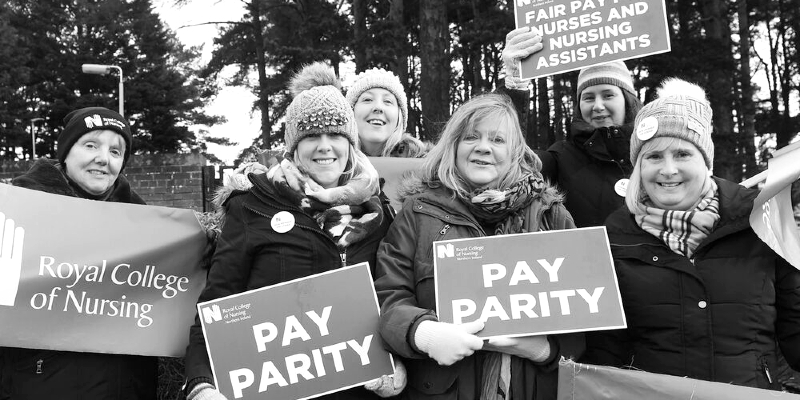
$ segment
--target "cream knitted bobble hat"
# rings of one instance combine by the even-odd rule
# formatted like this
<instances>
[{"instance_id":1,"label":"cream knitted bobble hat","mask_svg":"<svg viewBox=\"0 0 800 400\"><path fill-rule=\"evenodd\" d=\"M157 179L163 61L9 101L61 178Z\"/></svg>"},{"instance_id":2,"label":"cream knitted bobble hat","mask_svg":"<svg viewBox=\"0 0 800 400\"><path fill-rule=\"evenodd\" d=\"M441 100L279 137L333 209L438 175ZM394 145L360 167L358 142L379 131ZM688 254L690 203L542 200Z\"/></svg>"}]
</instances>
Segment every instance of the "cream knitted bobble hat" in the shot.
<instances>
[{"instance_id":1,"label":"cream knitted bobble hat","mask_svg":"<svg viewBox=\"0 0 800 400\"><path fill-rule=\"evenodd\" d=\"M358 149L358 136L353 111L341 92L341 85L332 68L321 62L317 62L306 66L292 78L289 87L293 99L286 111L286 123L285 139L287 155L292 156L299 142L304 138L310 135L325 133L342 135L347 138L354 147Z\"/></svg>"},{"instance_id":2,"label":"cream knitted bobble hat","mask_svg":"<svg viewBox=\"0 0 800 400\"><path fill-rule=\"evenodd\" d=\"M404 88L399 78L393 73L381 68L373 68L359 74L353 84L347 91L346 98L352 107L354 107L362 93L373 88L382 88L392 93L395 97L401 112L400 124L402 128L402 133L406 131L407 126L408 112L407 99Z\"/></svg>"},{"instance_id":3,"label":"cream knitted bobble hat","mask_svg":"<svg viewBox=\"0 0 800 400\"><path fill-rule=\"evenodd\" d=\"M634 124L634 131L631 136L630 151L631 162L635 164L642 146L645 141L658 137L673 137L693 143L703 155L706 166L711 170L713 165L714 157L714 145L711 138L712 128L712 111L704 90L697 85L677 78L668 78L661 85L657 92L658 98L645 105L636 116Z\"/></svg>"}]
</instances>

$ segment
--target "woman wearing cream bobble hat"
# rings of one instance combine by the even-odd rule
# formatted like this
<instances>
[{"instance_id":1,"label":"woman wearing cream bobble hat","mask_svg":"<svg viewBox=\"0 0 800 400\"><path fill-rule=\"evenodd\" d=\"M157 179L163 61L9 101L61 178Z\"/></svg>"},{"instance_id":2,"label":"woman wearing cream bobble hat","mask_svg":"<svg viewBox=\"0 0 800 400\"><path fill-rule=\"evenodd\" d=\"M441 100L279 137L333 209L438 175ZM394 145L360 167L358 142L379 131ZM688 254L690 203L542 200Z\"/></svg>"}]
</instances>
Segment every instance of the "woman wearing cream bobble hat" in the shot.
<instances>
[{"instance_id":1,"label":"woman wearing cream bobble hat","mask_svg":"<svg viewBox=\"0 0 800 400\"><path fill-rule=\"evenodd\" d=\"M421 141L406 133L408 114L407 100L404 87L397 76L383 68L373 68L359 74L353 84L347 89L346 98L353 108L362 150L369 156L380 157L398 157L415 158L424 156L427 151L427 146Z\"/></svg>"},{"instance_id":2,"label":"woman wearing cream bobble hat","mask_svg":"<svg viewBox=\"0 0 800 400\"><path fill-rule=\"evenodd\" d=\"M758 238L750 227L749 218L757 192L713 176L712 112L703 90L697 86L678 79L671 79L663 83L658 98L643 107L636 118L630 146L630 159L634 167L626 196L626 205L608 217L606 224L628 324L626 330L587 333L587 349L582 362L634 368L651 372L781 391L794 370L800 370L800 273Z\"/></svg>"},{"instance_id":3,"label":"woman wearing cream bobble hat","mask_svg":"<svg viewBox=\"0 0 800 400\"><path fill-rule=\"evenodd\" d=\"M275 180L267 174L247 174L252 186L246 191L229 192L224 204L225 220L208 273L207 283L198 301L202 302L368 261L373 270L378 244L387 231L390 221L385 205L379 198L378 175L367 158L358 148L359 142L352 110L342 94L332 69L323 63L308 65L293 78L290 88L294 97L286 112L286 156L296 166L302 190L293 189L285 181ZM200 320L197 316L190 330L190 341L185 358L186 392L188 400L220 400L225 398L215 387ZM405 380L399 367L396 374L371 382L368 388L354 388L326 395L319 398L341 400L372 399L398 394L403 388Z\"/></svg>"}]
</instances>

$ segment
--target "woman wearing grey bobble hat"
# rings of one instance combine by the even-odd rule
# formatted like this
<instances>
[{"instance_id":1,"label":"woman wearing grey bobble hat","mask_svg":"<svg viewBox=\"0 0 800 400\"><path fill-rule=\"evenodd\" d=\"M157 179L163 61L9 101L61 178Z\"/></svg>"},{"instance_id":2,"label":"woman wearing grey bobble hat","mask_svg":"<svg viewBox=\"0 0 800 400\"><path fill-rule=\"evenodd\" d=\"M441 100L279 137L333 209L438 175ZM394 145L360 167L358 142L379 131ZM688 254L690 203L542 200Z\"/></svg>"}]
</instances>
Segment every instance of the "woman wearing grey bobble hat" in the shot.
<instances>
[{"instance_id":1,"label":"woman wearing grey bobble hat","mask_svg":"<svg viewBox=\"0 0 800 400\"><path fill-rule=\"evenodd\" d=\"M224 203L225 219L208 275L207 285L197 301L201 302L368 261L374 273L375 257L378 245L389 226L388 212L379 197L378 174L358 147L359 141L351 107L343 97L332 69L321 62L307 66L293 78L290 88L294 98L286 111L286 155L296 169L302 189L298 191L271 174L247 174L251 184L249 190L232 192ZM186 393L189 400L225 399L215 387L200 322L198 317L190 330L190 342L185 357ZM388 377L367 388L355 388L326 395L321 399L373 399L398 393L404 386ZM289 224L278 221L294 221Z\"/></svg>"},{"instance_id":2,"label":"woman wearing grey bobble hat","mask_svg":"<svg viewBox=\"0 0 800 400\"><path fill-rule=\"evenodd\" d=\"M715 148L711 139L712 112L703 90L697 86L678 79L663 82L657 99L644 106L637 116L630 147L630 159L634 167L625 200L626 206L611 214L606 223L628 325L626 330L587 333L587 349L582 362L634 368L651 372L781 391L794 370L800 370L800 273L758 238L750 227L749 218L757 192L711 175Z\"/></svg>"},{"instance_id":3,"label":"woman wearing grey bobble hat","mask_svg":"<svg viewBox=\"0 0 800 400\"><path fill-rule=\"evenodd\" d=\"M90 107L71 111L64 119L64 128L58 137L57 160L43 158L36 161L28 171L12 180L12 185L49 193L98 201L138 204L145 204L121 174L131 153L132 136L129 124L119 113L102 107ZM0 399L35 399L98 400L102 399L127 400L152 399L156 397L158 365L156 357L13 348L0 348L0 365L4 366L0 374ZM91 246L91 238L87 238L87 246Z\"/></svg>"}]
</instances>

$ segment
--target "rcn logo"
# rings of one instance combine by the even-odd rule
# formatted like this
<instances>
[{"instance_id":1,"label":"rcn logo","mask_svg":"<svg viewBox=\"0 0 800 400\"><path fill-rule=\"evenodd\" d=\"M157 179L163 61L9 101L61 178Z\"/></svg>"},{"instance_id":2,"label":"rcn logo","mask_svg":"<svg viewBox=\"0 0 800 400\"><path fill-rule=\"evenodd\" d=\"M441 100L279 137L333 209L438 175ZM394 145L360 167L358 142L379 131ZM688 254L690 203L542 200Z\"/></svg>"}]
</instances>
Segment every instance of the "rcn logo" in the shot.
<instances>
[{"instance_id":1,"label":"rcn logo","mask_svg":"<svg viewBox=\"0 0 800 400\"><path fill-rule=\"evenodd\" d=\"M454 248L453 244L448 243L448 244L441 245L437 245L437 258L454 257Z\"/></svg>"},{"instance_id":2,"label":"rcn logo","mask_svg":"<svg viewBox=\"0 0 800 400\"><path fill-rule=\"evenodd\" d=\"M206 324L210 324L214 322L221 321L222 317L221 311L218 305L215 304L210 307L204 307L201 309L204 320Z\"/></svg>"}]
</instances>

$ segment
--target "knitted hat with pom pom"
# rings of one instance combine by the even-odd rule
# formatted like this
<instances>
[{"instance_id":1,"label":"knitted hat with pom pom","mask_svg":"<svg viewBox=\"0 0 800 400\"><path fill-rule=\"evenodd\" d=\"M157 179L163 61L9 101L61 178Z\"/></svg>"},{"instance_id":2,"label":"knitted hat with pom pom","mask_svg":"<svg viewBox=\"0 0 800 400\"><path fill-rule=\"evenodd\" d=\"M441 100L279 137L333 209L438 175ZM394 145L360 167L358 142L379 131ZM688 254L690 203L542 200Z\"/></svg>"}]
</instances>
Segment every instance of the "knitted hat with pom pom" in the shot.
<instances>
[{"instance_id":1,"label":"knitted hat with pom pom","mask_svg":"<svg viewBox=\"0 0 800 400\"><path fill-rule=\"evenodd\" d=\"M287 155L292 156L299 142L307 136L322 134L336 134L346 137L353 146L358 148L358 135L352 108L341 92L341 85L332 68L321 62L317 62L306 66L292 78L289 87L293 99L286 111L286 126L285 139Z\"/></svg>"},{"instance_id":2,"label":"knitted hat with pom pom","mask_svg":"<svg viewBox=\"0 0 800 400\"><path fill-rule=\"evenodd\" d=\"M645 105L637 115L634 124L634 131L631 136L630 151L631 162L635 164L644 142L659 137L673 137L693 143L703 155L707 168L712 169L714 157L714 145L711 138L712 128L712 111L704 90L696 84L690 83L677 78L669 78L663 82L657 92L659 97Z\"/></svg>"}]
</instances>

